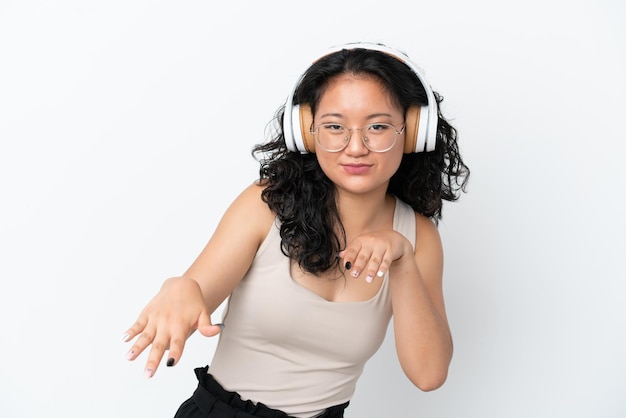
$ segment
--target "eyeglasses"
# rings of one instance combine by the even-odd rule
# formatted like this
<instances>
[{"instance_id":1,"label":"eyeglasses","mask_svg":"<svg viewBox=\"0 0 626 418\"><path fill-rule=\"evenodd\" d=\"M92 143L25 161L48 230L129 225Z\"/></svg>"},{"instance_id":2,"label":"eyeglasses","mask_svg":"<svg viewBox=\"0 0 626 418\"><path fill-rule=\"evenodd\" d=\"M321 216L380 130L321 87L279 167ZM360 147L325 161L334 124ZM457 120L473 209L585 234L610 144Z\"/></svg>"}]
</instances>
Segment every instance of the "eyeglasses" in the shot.
<instances>
[{"instance_id":1,"label":"eyeglasses","mask_svg":"<svg viewBox=\"0 0 626 418\"><path fill-rule=\"evenodd\" d=\"M404 132L405 126L399 132L396 127L390 124L384 123L375 123L359 128L348 128L340 124L334 123L328 123L319 125L310 131L314 136L316 143L323 149L328 152L339 152L345 149L349 144L353 130L360 130L362 133L361 138L365 147L371 151L381 153L389 151L395 144L398 135Z\"/></svg>"}]
</instances>

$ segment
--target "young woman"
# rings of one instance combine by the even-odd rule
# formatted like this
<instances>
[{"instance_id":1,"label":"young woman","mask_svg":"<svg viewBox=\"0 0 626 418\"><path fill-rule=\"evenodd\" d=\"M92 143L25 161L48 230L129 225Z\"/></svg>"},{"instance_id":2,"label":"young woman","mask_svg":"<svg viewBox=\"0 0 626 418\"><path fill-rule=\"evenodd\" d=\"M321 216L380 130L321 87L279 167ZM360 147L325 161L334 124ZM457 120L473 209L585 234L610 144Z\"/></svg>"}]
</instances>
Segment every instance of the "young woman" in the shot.
<instances>
[{"instance_id":1,"label":"young woman","mask_svg":"<svg viewBox=\"0 0 626 418\"><path fill-rule=\"evenodd\" d=\"M179 408L176 417L342 417L365 363L378 350L392 317L399 361L408 378L423 391L435 390L445 382L453 348L442 295L442 247L436 225L441 216L442 200L455 201L466 184L470 172L459 155L455 130L442 116L439 105L443 98L433 91L414 64L403 53L378 44L351 44L333 49L313 63L296 84L285 105L276 113L276 136L253 149L260 162L260 179L243 191L229 207L202 253L182 276L168 279L124 336L125 342L137 337L127 356L132 361L151 344L145 374L152 377L167 350L169 367L179 361L187 337L196 330L206 336L221 335L210 367L197 368L198 388ZM212 325L209 315L228 297L222 325Z\"/></svg>"}]
</instances>

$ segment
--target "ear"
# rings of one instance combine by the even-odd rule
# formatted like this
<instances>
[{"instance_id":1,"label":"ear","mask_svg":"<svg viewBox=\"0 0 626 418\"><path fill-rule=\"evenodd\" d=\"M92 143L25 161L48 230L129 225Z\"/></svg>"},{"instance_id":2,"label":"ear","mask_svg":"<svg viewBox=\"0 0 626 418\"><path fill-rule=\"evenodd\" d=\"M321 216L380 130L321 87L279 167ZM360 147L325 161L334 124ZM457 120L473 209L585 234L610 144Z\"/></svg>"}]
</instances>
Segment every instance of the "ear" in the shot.
<instances>
[{"instance_id":1,"label":"ear","mask_svg":"<svg viewBox=\"0 0 626 418\"><path fill-rule=\"evenodd\" d=\"M300 128L305 148L307 152L311 153L315 153L315 142L314 137L310 130L313 123L313 117L310 105L306 104L301 104L299 109L300 115L299 119L300 121Z\"/></svg>"}]
</instances>

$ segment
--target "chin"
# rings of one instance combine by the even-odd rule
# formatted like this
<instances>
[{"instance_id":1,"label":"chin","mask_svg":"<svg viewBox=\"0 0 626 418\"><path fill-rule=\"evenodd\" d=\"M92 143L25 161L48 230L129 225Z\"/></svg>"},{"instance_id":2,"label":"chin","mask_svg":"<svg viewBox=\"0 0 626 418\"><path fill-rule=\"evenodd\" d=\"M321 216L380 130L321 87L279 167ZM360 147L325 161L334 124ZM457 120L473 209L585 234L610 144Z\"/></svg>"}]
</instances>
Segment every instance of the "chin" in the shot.
<instances>
[{"instance_id":1,"label":"chin","mask_svg":"<svg viewBox=\"0 0 626 418\"><path fill-rule=\"evenodd\" d=\"M385 184L378 183L374 184L370 181L350 181L346 182L335 182L336 188L352 194L360 194L362 195L380 192L386 193L388 182L383 183Z\"/></svg>"}]
</instances>

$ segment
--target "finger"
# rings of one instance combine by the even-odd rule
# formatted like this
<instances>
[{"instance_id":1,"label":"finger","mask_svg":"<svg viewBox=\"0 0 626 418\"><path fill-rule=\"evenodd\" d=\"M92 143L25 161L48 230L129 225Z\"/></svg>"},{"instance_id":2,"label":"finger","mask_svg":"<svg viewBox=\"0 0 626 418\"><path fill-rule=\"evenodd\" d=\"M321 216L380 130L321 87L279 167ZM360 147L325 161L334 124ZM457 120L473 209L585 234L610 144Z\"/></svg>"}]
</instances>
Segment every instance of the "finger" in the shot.
<instances>
[{"instance_id":1,"label":"finger","mask_svg":"<svg viewBox=\"0 0 626 418\"><path fill-rule=\"evenodd\" d=\"M367 283L372 283L375 277L381 277L379 275L386 251L383 249L375 249L372 253L368 261L367 266L365 271L366 275L365 279Z\"/></svg>"},{"instance_id":2,"label":"finger","mask_svg":"<svg viewBox=\"0 0 626 418\"><path fill-rule=\"evenodd\" d=\"M126 330L121 339L122 342L127 342L131 340L138 335L145 329L147 322L147 316L142 313L135 323L128 329Z\"/></svg>"},{"instance_id":3,"label":"finger","mask_svg":"<svg viewBox=\"0 0 626 418\"><path fill-rule=\"evenodd\" d=\"M147 327L149 328L144 329L127 353L126 358L131 361L136 359L152 342L155 334L155 330L151 327Z\"/></svg>"},{"instance_id":4,"label":"finger","mask_svg":"<svg viewBox=\"0 0 626 418\"><path fill-rule=\"evenodd\" d=\"M169 367L171 367L178 363L182 355L187 337L184 332L177 332L173 333L169 340L168 348L168 356L166 364ZM179 327L178 330L183 329Z\"/></svg>"},{"instance_id":5,"label":"finger","mask_svg":"<svg viewBox=\"0 0 626 418\"><path fill-rule=\"evenodd\" d=\"M202 311L198 319L198 323L197 328L199 332L203 335L207 337L211 337L216 335L220 333L224 326L223 324L219 324L213 325L209 315L206 311Z\"/></svg>"},{"instance_id":6,"label":"finger","mask_svg":"<svg viewBox=\"0 0 626 418\"><path fill-rule=\"evenodd\" d=\"M177 364L182 356L187 338L183 334L173 336L170 340L168 354L168 358L166 362L166 366L171 367ZM199 332L206 337L211 337L216 335L222 331L225 325L221 324L217 324L213 325L209 324L198 327Z\"/></svg>"},{"instance_id":7,"label":"finger","mask_svg":"<svg viewBox=\"0 0 626 418\"><path fill-rule=\"evenodd\" d=\"M366 268L369 260L372 254L372 250L368 247L361 247L355 258L350 271L350 275L355 278L358 278L361 274Z\"/></svg>"},{"instance_id":8,"label":"finger","mask_svg":"<svg viewBox=\"0 0 626 418\"><path fill-rule=\"evenodd\" d=\"M389 271L392 261L387 258L384 257L380 264L380 265L377 272L376 273L376 277L381 278L383 278L385 274Z\"/></svg>"},{"instance_id":9,"label":"finger","mask_svg":"<svg viewBox=\"0 0 626 418\"><path fill-rule=\"evenodd\" d=\"M144 375L146 378L150 378L154 376L163 357L165 352L169 346L171 342L171 338L169 333L162 332L155 337L152 343L150 351L146 365L144 371Z\"/></svg>"},{"instance_id":10,"label":"finger","mask_svg":"<svg viewBox=\"0 0 626 418\"><path fill-rule=\"evenodd\" d=\"M350 271L352 268L352 264L356 258L358 251L354 248L351 246L342 251L338 253L339 258L340 257L344 264L343 265L346 271Z\"/></svg>"}]
</instances>

